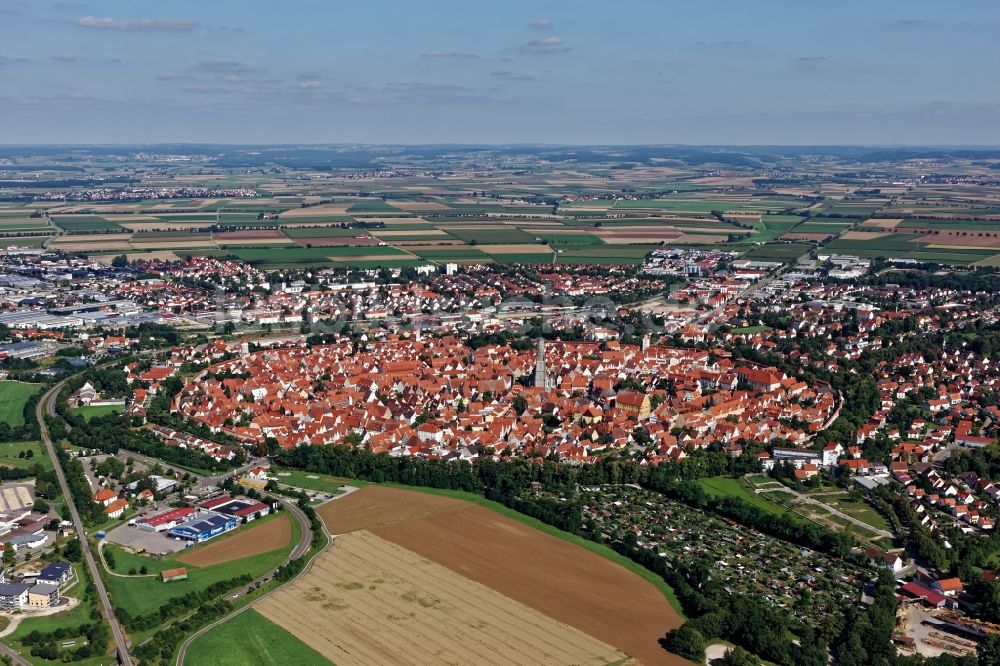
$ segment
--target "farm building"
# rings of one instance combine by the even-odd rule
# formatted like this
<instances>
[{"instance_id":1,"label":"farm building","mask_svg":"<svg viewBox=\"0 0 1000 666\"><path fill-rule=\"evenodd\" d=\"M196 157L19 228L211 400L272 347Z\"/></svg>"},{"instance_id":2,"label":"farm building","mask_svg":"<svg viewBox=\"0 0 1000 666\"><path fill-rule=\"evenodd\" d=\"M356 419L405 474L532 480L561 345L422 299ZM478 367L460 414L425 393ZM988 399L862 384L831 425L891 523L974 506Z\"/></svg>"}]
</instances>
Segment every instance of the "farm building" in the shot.
<instances>
[{"instance_id":1,"label":"farm building","mask_svg":"<svg viewBox=\"0 0 1000 666\"><path fill-rule=\"evenodd\" d=\"M168 535L195 542L202 542L236 528L239 520L235 517L210 512L206 517L183 524L170 530Z\"/></svg>"},{"instance_id":2,"label":"farm building","mask_svg":"<svg viewBox=\"0 0 1000 666\"><path fill-rule=\"evenodd\" d=\"M183 567L167 569L161 572L161 578L162 582L167 582L187 579L187 569Z\"/></svg>"},{"instance_id":3,"label":"farm building","mask_svg":"<svg viewBox=\"0 0 1000 666\"><path fill-rule=\"evenodd\" d=\"M159 514L138 520L134 523L137 527L158 532L167 531L174 528L189 516L195 512L194 508L186 507L174 509Z\"/></svg>"}]
</instances>

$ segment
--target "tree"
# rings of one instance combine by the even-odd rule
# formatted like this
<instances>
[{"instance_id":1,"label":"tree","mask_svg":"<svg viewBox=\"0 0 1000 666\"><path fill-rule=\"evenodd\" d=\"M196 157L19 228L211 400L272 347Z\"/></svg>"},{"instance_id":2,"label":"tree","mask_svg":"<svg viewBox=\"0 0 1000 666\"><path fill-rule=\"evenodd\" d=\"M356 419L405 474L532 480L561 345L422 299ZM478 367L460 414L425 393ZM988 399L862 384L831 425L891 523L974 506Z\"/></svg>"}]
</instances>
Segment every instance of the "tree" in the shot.
<instances>
[{"instance_id":1,"label":"tree","mask_svg":"<svg viewBox=\"0 0 1000 666\"><path fill-rule=\"evenodd\" d=\"M119 268L123 268L128 266L128 261L127 256L123 254L114 257L111 263L112 267Z\"/></svg>"},{"instance_id":2,"label":"tree","mask_svg":"<svg viewBox=\"0 0 1000 666\"><path fill-rule=\"evenodd\" d=\"M5 566L10 566L14 564L16 560L15 552L12 546L9 545L4 548L3 557L3 562Z\"/></svg>"},{"instance_id":3,"label":"tree","mask_svg":"<svg viewBox=\"0 0 1000 666\"><path fill-rule=\"evenodd\" d=\"M721 666L760 666L761 663L759 659L739 646L735 646L726 650L722 659L715 662L717 664L721 664Z\"/></svg>"},{"instance_id":4,"label":"tree","mask_svg":"<svg viewBox=\"0 0 1000 666\"><path fill-rule=\"evenodd\" d=\"M669 631L661 642L664 648L673 653L699 663L703 663L706 644L704 636L696 629L690 627L685 624L678 628Z\"/></svg>"}]
</instances>

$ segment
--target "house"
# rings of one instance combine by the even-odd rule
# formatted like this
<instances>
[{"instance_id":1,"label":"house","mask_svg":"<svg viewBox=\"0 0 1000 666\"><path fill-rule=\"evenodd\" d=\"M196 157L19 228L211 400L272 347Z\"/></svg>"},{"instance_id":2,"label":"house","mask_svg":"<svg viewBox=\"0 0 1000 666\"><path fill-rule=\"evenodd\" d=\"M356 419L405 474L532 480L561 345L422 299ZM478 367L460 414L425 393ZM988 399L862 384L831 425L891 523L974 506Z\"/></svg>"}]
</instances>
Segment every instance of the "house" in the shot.
<instances>
[{"instance_id":1,"label":"house","mask_svg":"<svg viewBox=\"0 0 1000 666\"><path fill-rule=\"evenodd\" d=\"M868 548L866 551L866 556L870 564L888 569L894 573L897 573L905 568L903 559L899 553L891 553L883 551L877 548Z\"/></svg>"},{"instance_id":2,"label":"house","mask_svg":"<svg viewBox=\"0 0 1000 666\"><path fill-rule=\"evenodd\" d=\"M649 417L651 410L651 404L649 398L645 393L633 391L620 391L615 398L615 404L616 408L628 417L633 417L639 420L643 420Z\"/></svg>"},{"instance_id":3,"label":"house","mask_svg":"<svg viewBox=\"0 0 1000 666\"><path fill-rule=\"evenodd\" d=\"M964 591L964 587L963 584L959 578L949 578L937 580L931 585L935 590L947 597L954 597Z\"/></svg>"},{"instance_id":4,"label":"house","mask_svg":"<svg viewBox=\"0 0 1000 666\"><path fill-rule=\"evenodd\" d=\"M164 582L187 579L187 569L183 567L176 568L166 569L161 572L161 581Z\"/></svg>"},{"instance_id":5,"label":"house","mask_svg":"<svg viewBox=\"0 0 1000 666\"><path fill-rule=\"evenodd\" d=\"M96 503L106 507L112 504L117 497L116 493L110 489L106 488L102 488L93 495L93 501Z\"/></svg>"},{"instance_id":6,"label":"house","mask_svg":"<svg viewBox=\"0 0 1000 666\"><path fill-rule=\"evenodd\" d=\"M72 568L70 564L66 562L55 562L47 565L40 571L36 579L37 583L60 586L69 580L72 575Z\"/></svg>"},{"instance_id":7,"label":"house","mask_svg":"<svg viewBox=\"0 0 1000 666\"><path fill-rule=\"evenodd\" d=\"M265 468L259 466L250 470L249 472L239 479L239 484L249 487L259 489L264 489L269 479Z\"/></svg>"},{"instance_id":8,"label":"house","mask_svg":"<svg viewBox=\"0 0 1000 666\"><path fill-rule=\"evenodd\" d=\"M27 602L28 590L31 586L24 583L4 583L0 585L0 608L5 609L18 609L23 607Z\"/></svg>"},{"instance_id":9,"label":"house","mask_svg":"<svg viewBox=\"0 0 1000 666\"><path fill-rule=\"evenodd\" d=\"M817 464L807 463L800 468L794 471L794 476L796 480L808 480L818 475L819 473Z\"/></svg>"},{"instance_id":10,"label":"house","mask_svg":"<svg viewBox=\"0 0 1000 666\"><path fill-rule=\"evenodd\" d=\"M47 608L55 605L58 600L59 594L59 586L50 584L36 584L28 590L27 599L27 605L30 607L43 608Z\"/></svg>"},{"instance_id":11,"label":"house","mask_svg":"<svg viewBox=\"0 0 1000 666\"><path fill-rule=\"evenodd\" d=\"M128 507L128 503L126 499L118 498L104 509L104 512L109 518L116 519L122 516L124 512Z\"/></svg>"}]
</instances>

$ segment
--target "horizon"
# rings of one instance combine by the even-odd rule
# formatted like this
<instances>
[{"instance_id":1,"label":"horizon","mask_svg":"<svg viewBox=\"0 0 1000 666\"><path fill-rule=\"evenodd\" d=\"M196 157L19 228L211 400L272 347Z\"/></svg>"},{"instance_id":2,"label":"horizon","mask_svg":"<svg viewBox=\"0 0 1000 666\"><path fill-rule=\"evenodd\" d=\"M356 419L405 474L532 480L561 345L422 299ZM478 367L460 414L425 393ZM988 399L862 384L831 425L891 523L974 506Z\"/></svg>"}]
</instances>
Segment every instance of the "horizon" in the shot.
<instances>
[{"instance_id":1,"label":"horizon","mask_svg":"<svg viewBox=\"0 0 1000 666\"><path fill-rule=\"evenodd\" d=\"M182 0L166 6L125 6L105 0L76 3L14 3L0 10L0 78L5 121L0 124L0 143L10 145L95 145L182 144L245 145L245 136L262 138L260 145L364 144L373 145L478 145L953 146L1000 145L1000 57L991 46L1000 20L1000 7L980 0L947 8L932 2L841 3L836 10L782 0L763 9L727 2L712 7L627 3L610 11L595 3L551 2L542 7L520 0L499 6L441 2L432 9L384 0L362 6L339 6L304 0L273 11L251 10L233 0L205 4Z\"/></svg>"}]
</instances>

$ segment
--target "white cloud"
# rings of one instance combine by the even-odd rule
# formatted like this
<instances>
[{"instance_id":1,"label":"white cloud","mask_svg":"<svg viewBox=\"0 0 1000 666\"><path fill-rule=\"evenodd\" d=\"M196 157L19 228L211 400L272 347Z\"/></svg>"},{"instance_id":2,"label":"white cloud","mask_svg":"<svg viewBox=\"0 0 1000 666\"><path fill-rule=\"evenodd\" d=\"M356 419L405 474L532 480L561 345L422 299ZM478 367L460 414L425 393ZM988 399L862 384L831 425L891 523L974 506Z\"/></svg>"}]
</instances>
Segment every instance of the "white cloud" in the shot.
<instances>
[{"instance_id":1,"label":"white cloud","mask_svg":"<svg viewBox=\"0 0 1000 666\"><path fill-rule=\"evenodd\" d=\"M78 26L94 29L104 30L125 31L161 30L174 31L193 30L200 27L200 22L192 20L155 19L141 19L123 22L117 21L111 18L103 18L92 16L84 16L75 21Z\"/></svg>"}]
</instances>

